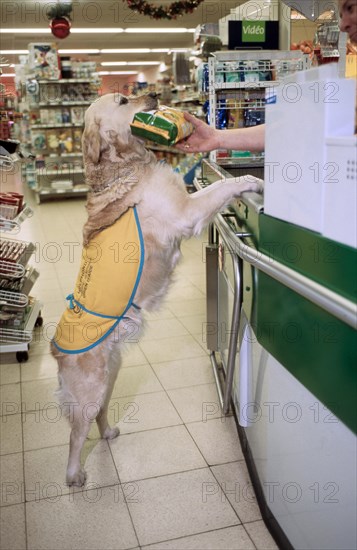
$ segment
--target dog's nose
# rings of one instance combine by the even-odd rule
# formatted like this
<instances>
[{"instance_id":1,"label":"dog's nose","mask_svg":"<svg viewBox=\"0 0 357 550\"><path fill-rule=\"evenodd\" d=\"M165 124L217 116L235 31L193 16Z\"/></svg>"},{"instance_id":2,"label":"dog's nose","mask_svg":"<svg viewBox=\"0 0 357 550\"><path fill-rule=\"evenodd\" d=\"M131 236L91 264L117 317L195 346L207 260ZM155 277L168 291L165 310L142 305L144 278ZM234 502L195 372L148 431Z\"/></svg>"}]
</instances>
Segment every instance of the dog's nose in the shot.
<instances>
[{"instance_id":1,"label":"dog's nose","mask_svg":"<svg viewBox=\"0 0 357 550\"><path fill-rule=\"evenodd\" d=\"M147 95L150 97L154 99L157 99L158 98L158 94L155 92L151 92Z\"/></svg>"}]
</instances>

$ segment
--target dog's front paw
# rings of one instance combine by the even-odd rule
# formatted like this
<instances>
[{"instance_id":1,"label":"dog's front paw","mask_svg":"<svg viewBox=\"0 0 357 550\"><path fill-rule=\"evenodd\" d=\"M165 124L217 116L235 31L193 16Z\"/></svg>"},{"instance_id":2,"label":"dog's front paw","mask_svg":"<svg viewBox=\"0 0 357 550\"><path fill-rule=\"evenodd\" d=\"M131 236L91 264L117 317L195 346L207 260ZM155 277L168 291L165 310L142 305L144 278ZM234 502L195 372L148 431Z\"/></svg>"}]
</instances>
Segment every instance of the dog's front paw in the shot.
<instances>
[{"instance_id":1,"label":"dog's front paw","mask_svg":"<svg viewBox=\"0 0 357 550\"><path fill-rule=\"evenodd\" d=\"M68 473L67 472L66 481L67 485L70 486L74 486L81 487L85 484L86 478L86 471L81 468L76 472L72 474Z\"/></svg>"},{"instance_id":2,"label":"dog's front paw","mask_svg":"<svg viewBox=\"0 0 357 550\"><path fill-rule=\"evenodd\" d=\"M103 439L107 439L110 440L115 438L119 436L120 432L119 428L117 427L111 428L108 426L104 432L103 436Z\"/></svg>"},{"instance_id":3,"label":"dog's front paw","mask_svg":"<svg viewBox=\"0 0 357 550\"><path fill-rule=\"evenodd\" d=\"M257 193L262 194L264 190L264 181L261 179L249 175L249 179L248 180L250 184L250 191L253 191Z\"/></svg>"}]
</instances>

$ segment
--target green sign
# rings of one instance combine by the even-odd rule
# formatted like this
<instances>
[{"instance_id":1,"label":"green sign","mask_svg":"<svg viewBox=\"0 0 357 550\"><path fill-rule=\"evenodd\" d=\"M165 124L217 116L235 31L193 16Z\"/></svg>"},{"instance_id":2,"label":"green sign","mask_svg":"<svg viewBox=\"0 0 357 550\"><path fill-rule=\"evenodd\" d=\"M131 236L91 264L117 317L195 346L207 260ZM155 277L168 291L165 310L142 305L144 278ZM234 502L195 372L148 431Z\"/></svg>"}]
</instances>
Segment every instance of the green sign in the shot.
<instances>
[{"instance_id":1,"label":"green sign","mask_svg":"<svg viewBox=\"0 0 357 550\"><path fill-rule=\"evenodd\" d=\"M244 20L246 21L242 21L242 42L248 42L252 43L259 42L265 42L266 36L265 25L265 21L248 21Z\"/></svg>"}]
</instances>

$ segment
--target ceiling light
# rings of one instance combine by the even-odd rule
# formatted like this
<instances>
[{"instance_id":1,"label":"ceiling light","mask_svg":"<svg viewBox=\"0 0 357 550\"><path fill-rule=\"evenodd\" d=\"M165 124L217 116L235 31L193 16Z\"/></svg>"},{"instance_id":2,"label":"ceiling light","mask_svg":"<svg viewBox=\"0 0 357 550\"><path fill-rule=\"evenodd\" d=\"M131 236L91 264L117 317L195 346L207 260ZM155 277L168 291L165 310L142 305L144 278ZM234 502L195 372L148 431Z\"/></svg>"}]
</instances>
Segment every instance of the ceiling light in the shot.
<instances>
[{"instance_id":1,"label":"ceiling light","mask_svg":"<svg viewBox=\"0 0 357 550\"><path fill-rule=\"evenodd\" d=\"M29 53L27 49L25 50L0 50L0 54L8 55L15 54L13 55L20 54L27 54Z\"/></svg>"},{"instance_id":2,"label":"ceiling light","mask_svg":"<svg viewBox=\"0 0 357 550\"><path fill-rule=\"evenodd\" d=\"M15 77L15 73L3 73L2 72L1 77Z\"/></svg>"},{"instance_id":3,"label":"ceiling light","mask_svg":"<svg viewBox=\"0 0 357 550\"><path fill-rule=\"evenodd\" d=\"M80 33L84 34L85 33L105 33L103 34L112 33L120 33L124 32L124 28L102 28L98 27L96 28L71 28L71 34Z\"/></svg>"},{"instance_id":4,"label":"ceiling light","mask_svg":"<svg viewBox=\"0 0 357 550\"><path fill-rule=\"evenodd\" d=\"M130 33L163 33L178 33L195 32L195 29L179 28L128 28L123 30L125 31L123 32Z\"/></svg>"},{"instance_id":5,"label":"ceiling light","mask_svg":"<svg viewBox=\"0 0 357 550\"><path fill-rule=\"evenodd\" d=\"M101 50L97 49L59 49L58 52L60 54L81 54L79 53L86 54L99 54Z\"/></svg>"},{"instance_id":6,"label":"ceiling light","mask_svg":"<svg viewBox=\"0 0 357 550\"><path fill-rule=\"evenodd\" d=\"M132 62L127 62L127 65L148 65L146 66L153 65L160 65L161 62L159 61L134 61Z\"/></svg>"},{"instance_id":7,"label":"ceiling light","mask_svg":"<svg viewBox=\"0 0 357 550\"><path fill-rule=\"evenodd\" d=\"M134 65L158 65L162 62L158 61L133 61L129 62L125 61L114 61L112 62L100 62L101 66L115 66Z\"/></svg>"},{"instance_id":8,"label":"ceiling light","mask_svg":"<svg viewBox=\"0 0 357 550\"><path fill-rule=\"evenodd\" d=\"M101 62L100 64L103 66L114 66L123 65L127 65L127 62L125 61L114 61L112 62Z\"/></svg>"},{"instance_id":9,"label":"ceiling light","mask_svg":"<svg viewBox=\"0 0 357 550\"><path fill-rule=\"evenodd\" d=\"M100 71L95 74L97 74L102 76L107 75L128 75L133 74L131 75L138 74L138 71Z\"/></svg>"},{"instance_id":10,"label":"ceiling light","mask_svg":"<svg viewBox=\"0 0 357 550\"><path fill-rule=\"evenodd\" d=\"M157 48L149 50L153 53L167 53L169 52L169 48Z\"/></svg>"},{"instance_id":11,"label":"ceiling light","mask_svg":"<svg viewBox=\"0 0 357 550\"><path fill-rule=\"evenodd\" d=\"M137 49L102 49L101 48L100 53L145 53L150 53L150 48L139 48Z\"/></svg>"},{"instance_id":12,"label":"ceiling light","mask_svg":"<svg viewBox=\"0 0 357 550\"><path fill-rule=\"evenodd\" d=\"M92 28L85 28L87 27L77 28L71 28L71 34L84 34L101 33L105 34L110 33L123 33L121 32L133 33L191 33L195 32L195 29L183 28L166 28L162 27L158 28L105 28L98 27ZM49 27L41 28L26 28L8 28L2 29L2 33L11 34L47 34L51 33L51 29Z\"/></svg>"},{"instance_id":13,"label":"ceiling light","mask_svg":"<svg viewBox=\"0 0 357 550\"><path fill-rule=\"evenodd\" d=\"M2 33L5 34L3 33L12 34L10 33L19 34L38 34L51 33L51 29L47 27L45 28L36 28L38 29L32 28L10 28L2 29Z\"/></svg>"}]
</instances>

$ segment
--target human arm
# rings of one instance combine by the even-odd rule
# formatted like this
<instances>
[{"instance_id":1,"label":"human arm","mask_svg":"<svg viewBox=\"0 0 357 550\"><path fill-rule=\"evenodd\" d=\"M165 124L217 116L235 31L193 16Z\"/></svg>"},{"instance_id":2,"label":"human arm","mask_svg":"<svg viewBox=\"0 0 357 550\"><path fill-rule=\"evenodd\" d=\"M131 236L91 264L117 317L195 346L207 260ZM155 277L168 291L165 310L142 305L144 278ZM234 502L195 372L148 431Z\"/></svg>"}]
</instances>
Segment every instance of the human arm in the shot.
<instances>
[{"instance_id":1,"label":"human arm","mask_svg":"<svg viewBox=\"0 0 357 550\"><path fill-rule=\"evenodd\" d=\"M201 152L206 152L221 148L257 152L264 150L265 140L265 125L260 125L247 128L222 130L213 128L185 111L184 115L187 121L191 122L194 127L194 132L186 139L176 144L175 147L186 153Z\"/></svg>"}]
</instances>

